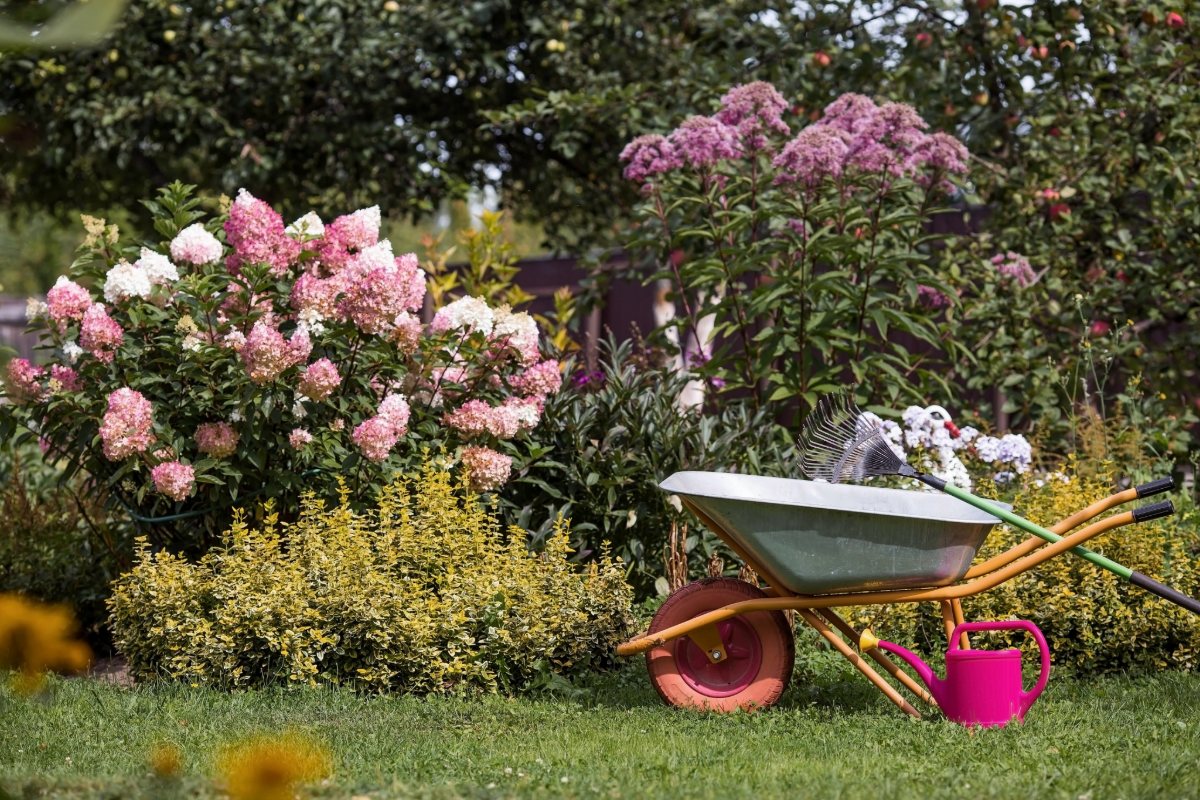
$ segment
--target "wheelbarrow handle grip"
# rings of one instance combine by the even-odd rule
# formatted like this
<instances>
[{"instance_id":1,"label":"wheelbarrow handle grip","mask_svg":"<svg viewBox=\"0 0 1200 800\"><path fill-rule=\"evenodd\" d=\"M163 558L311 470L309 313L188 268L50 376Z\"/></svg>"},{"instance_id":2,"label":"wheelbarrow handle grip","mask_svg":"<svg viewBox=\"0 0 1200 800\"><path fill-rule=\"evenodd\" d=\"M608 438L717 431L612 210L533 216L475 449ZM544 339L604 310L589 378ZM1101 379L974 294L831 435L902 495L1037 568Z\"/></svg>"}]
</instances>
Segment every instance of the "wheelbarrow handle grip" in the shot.
<instances>
[{"instance_id":1,"label":"wheelbarrow handle grip","mask_svg":"<svg viewBox=\"0 0 1200 800\"><path fill-rule=\"evenodd\" d=\"M1173 477L1168 477L1157 479L1134 487L1138 498L1142 498L1174 490L1175 486Z\"/></svg>"},{"instance_id":2,"label":"wheelbarrow handle grip","mask_svg":"<svg viewBox=\"0 0 1200 800\"><path fill-rule=\"evenodd\" d=\"M1130 576L1129 581L1135 585L1153 593L1162 598L1194 613L1200 615L1200 600L1181 593L1137 571L1133 571Z\"/></svg>"},{"instance_id":3,"label":"wheelbarrow handle grip","mask_svg":"<svg viewBox=\"0 0 1200 800\"><path fill-rule=\"evenodd\" d=\"M1134 522L1142 522L1161 518L1174 514L1175 510L1172 501L1164 501L1142 506L1133 510L1132 514Z\"/></svg>"}]
</instances>

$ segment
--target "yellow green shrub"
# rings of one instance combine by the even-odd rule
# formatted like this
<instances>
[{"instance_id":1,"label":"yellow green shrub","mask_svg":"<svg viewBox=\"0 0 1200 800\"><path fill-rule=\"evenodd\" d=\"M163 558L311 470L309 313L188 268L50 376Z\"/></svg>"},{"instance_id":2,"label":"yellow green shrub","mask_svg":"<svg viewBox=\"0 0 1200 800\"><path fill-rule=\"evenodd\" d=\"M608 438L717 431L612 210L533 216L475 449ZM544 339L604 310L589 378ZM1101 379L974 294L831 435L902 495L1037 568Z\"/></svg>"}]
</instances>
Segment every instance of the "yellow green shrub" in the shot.
<instances>
[{"instance_id":1,"label":"yellow green shrub","mask_svg":"<svg viewBox=\"0 0 1200 800\"><path fill-rule=\"evenodd\" d=\"M1055 667L1077 673L1143 672L1166 668L1200 668L1200 617L1179 608L1068 552L987 592L963 600L964 613L969 620L1027 619L1036 623L1047 637ZM1200 514L1190 504L1181 515L1117 529L1093 539L1087 547L1189 595L1200 596ZM1046 527L1112 492L1110 478L1101 474L1024 486L1013 501L1015 511ZM935 604L859 608L853 612L856 622L872 625L879 637L915 646L933 655L946 647L939 609ZM1023 541L1028 535L1002 524L995 529L978 555L979 562ZM996 636L980 640L980 647L1001 647L1005 639Z\"/></svg>"},{"instance_id":2,"label":"yellow green shrub","mask_svg":"<svg viewBox=\"0 0 1200 800\"><path fill-rule=\"evenodd\" d=\"M116 583L110 605L116 641L136 675L224 686L255 686L277 683L333 683L374 691L441 692L519 690L551 673L564 674L601 665L631 628L631 595L620 561L605 555L584 567L569 562L568 524L560 520L539 554L526 549L527 533L517 527L503 532L494 512L452 482L448 474L428 465L421 474L404 478L383 490L374 509L356 513L345 500L331 509L314 497L305 497L297 523L280 525L269 507L256 527L240 514L219 547L194 564L168 552L154 553L141 541L134 568Z\"/></svg>"}]
</instances>

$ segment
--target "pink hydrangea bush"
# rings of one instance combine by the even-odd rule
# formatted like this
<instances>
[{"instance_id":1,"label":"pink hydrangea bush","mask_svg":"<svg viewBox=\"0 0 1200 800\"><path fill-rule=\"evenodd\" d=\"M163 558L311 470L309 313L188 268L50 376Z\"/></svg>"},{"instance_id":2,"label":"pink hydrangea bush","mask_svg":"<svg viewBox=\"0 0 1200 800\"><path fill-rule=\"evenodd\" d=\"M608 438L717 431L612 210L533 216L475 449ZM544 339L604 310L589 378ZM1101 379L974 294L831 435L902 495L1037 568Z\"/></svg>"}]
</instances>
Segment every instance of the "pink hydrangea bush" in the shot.
<instances>
[{"instance_id":1,"label":"pink hydrangea bush","mask_svg":"<svg viewBox=\"0 0 1200 800\"><path fill-rule=\"evenodd\" d=\"M41 433L51 451L72 457L142 516L194 514L215 533L234 503L248 496L294 498L307 489L336 491L339 480L364 500L397 472L414 469L432 448L459 462L465 479L482 492L502 487L540 420L545 398L561 388L560 363L543 357L539 326L528 314L472 296L452 298L425 319L426 277L415 254L396 254L381 233L381 213L376 206L324 221L311 211L288 225L274 206L243 189L229 207L227 218L206 219L197 209L190 188L175 184L160 193L155 227L167 241L126 245L117 238L87 241L69 276L63 276L30 316L56 350L48 365L15 358L5 369L0 426L24 425Z\"/></svg>"}]
</instances>

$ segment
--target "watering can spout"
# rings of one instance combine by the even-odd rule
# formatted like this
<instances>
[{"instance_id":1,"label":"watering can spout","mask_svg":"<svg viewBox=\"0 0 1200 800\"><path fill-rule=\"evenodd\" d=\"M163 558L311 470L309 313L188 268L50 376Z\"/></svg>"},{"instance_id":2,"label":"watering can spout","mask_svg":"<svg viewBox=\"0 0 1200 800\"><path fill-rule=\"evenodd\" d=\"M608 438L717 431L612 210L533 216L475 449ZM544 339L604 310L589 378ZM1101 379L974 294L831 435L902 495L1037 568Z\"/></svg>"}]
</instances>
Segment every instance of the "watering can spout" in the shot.
<instances>
[{"instance_id":1,"label":"watering can spout","mask_svg":"<svg viewBox=\"0 0 1200 800\"><path fill-rule=\"evenodd\" d=\"M937 677L933 669L915 654L905 648L890 642L880 640L867 628L860 636L859 646L864 652L872 648L877 647L901 657L915 670L918 676L925 684L940 706L944 693L944 681Z\"/></svg>"}]
</instances>

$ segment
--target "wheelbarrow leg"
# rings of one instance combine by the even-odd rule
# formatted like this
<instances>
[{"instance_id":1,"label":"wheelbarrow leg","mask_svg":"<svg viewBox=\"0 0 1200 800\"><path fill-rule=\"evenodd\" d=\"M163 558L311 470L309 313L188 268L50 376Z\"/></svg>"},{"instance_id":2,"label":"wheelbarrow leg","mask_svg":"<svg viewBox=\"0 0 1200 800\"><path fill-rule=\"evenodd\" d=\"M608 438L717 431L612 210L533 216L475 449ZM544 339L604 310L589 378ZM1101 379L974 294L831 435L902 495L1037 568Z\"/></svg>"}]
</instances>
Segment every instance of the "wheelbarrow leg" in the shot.
<instances>
[{"instance_id":1,"label":"wheelbarrow leg","mask_svg":"<svg viewBox=\"0 0 1200 800\"><path fill-rule=\"evenodd\" d=\"M798 613L810 627L814 628L883 693L904 712L916 718L921 718L920 713L909 703L881 676L865 662L862 657L837 634L824 624L821 619L811 609L799 609Z\"/></svg>"},{"instance_id":2,"label":"wheelbarrow leg","mask_svg":"<svg viewBox=\"0 0 1200 800\"><path fill-rule=\"evenodd\" d=\"M950 601L954 620L956 626L965 623L965 618L960 599L956 598ZM970 644L968 634L964 632L960 634L960 640L959 647L963 649L970 649Z\"/></svg>"},{"instance_id":3,"label":"wheelbarrow leg","mask_svg":"<svg viewBox=\"0 0 1200 800\"><path fill-rule=\"evenodd\" d=\"M916 696L926 703L937 706L929 692L891 660L888 656L876 648L870 648L865 652L869 656L895 679ZM852 642L859 642L862 635L832 609L820 609L818 613L833 625Z\"/></svg>"},{"instance_id":4,"label":"wheelbarrow leg","mask_svg":"<svg viewBox=\"0 0 1200 800\"><path fill-rule=\"evenodd\" d=\"M950 600L940 600L940 606L947 642L949 643L956 624L952 605Z\"/></svg>"}]
</instances>

